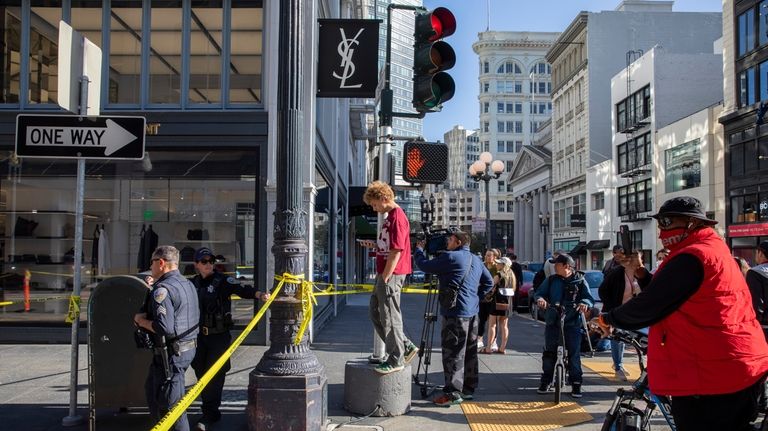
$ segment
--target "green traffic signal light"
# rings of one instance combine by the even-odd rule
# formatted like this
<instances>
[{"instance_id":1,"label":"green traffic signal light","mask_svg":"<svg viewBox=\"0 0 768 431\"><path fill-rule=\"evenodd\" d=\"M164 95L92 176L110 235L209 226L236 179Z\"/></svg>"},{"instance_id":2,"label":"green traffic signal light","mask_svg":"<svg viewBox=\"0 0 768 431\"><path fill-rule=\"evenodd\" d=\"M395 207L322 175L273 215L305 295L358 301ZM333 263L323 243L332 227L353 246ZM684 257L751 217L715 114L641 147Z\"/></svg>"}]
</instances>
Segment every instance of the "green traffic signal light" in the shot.
<instances>
[{"instance_id":1,"label":"green traffic signal light","mask_svg":"<svg viewBox=\"0 0 768 431\"><path fill-rule=\"evenodd\" d=\"M450 75L444 72L455 65L456 57L453 48L447 43L439 39L452 35L456 29L456 21L454 16L447 8L439 7L432 11L418 11L415 17L413 79L413 105L416 110L421 113L435 112L441 110L441 104L453 97L455 90L455 84Z\"/></svg>"}]
</instances>

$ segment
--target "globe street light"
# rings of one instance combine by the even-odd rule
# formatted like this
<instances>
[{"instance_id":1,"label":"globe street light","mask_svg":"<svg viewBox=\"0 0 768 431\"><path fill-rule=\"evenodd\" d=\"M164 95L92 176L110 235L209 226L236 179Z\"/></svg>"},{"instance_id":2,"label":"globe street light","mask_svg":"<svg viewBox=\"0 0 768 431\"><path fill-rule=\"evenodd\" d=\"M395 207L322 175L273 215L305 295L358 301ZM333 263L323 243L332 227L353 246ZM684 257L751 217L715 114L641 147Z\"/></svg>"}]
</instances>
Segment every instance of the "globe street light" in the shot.
<instances>
[{"instance_id":1,"label":"globe street light","mask_svg":"<svg viewBox=\"0 0 768 431\"><path fill-rule=\"evenodd\" d=\"M544 213L540 211L538 216L540 223L540 230L543 234L543 244L544 248L543 250L546 260L547 246L547 233L549 228L550 218L550 213L548 212Z\"/></svg>"},{"instance_id":2,"label":"globe street light","mask_svg":"<svg viewBox=\"0 0 768 431\"><path fill-rule=\"evenodd\" d=\"M486 236L486 249L491 249L490 214L489 185L490 179L498 179L504 170L504 162L499 160L491 161L493 157L490 152L484 152L480 154L479 159L470 166L468 170L470 177L476 182L485 181L485 206L486 218L485 222Z\"/></svg>"}]
</instances>

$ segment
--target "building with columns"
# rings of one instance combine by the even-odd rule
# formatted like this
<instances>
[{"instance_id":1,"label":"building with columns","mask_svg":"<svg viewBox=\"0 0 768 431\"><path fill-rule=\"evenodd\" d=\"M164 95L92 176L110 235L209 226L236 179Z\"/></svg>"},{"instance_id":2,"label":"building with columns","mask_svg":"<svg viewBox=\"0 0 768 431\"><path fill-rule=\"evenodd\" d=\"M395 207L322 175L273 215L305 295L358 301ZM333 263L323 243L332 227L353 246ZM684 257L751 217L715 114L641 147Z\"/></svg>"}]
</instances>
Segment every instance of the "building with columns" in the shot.
<instances>
[{"instance_id":1,"label":"building with columns","mask_svg":"<svg viewBox=\"0 0 768 431\"><path fill-rule=\"evenodd\" d=\"M551 111L551 69L543 57L560 34L549 32L520 32L488 31L480 33L473 47L479 58L479 79L480 129L478 133L481 152L489 151L495 160L504 161L506 173L513 169L513 162L524 146L532 143L534 134L541 123L549 119ZM492 245L502 243L504 235L511 244L514 204L505 181L506 174L496 180L488 182L489 192ZM485 194L482 183L478 218L485 219Z\"/></svg>"},{"instance_id":2,"label":"building with columns","mask_svg":"<svg viewBox=\"0 0 768 431\"><path fill-rule=\"evenodd\" d=\"M551 121L545 121L537 132L534 145L523 146L514 163L514 167L506 178L514 200L514 217L513 246L520 262L542 262L551 252L551 247L549 239L549 222L551 215L549 190L551 170Z\"/></svg>"}]
</instances>

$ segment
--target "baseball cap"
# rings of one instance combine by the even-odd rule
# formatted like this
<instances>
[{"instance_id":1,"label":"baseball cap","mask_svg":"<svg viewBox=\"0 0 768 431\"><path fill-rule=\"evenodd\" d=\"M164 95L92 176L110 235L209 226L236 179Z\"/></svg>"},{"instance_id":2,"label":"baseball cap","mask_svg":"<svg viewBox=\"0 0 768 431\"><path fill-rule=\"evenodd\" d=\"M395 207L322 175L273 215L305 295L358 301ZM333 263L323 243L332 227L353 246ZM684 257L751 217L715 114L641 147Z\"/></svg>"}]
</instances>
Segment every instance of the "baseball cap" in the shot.
<instances>
[{"instance_id":1,"label":"baseball cap","mask_svg":"<svg viewBox=\"0 0 768 431\"><path fill-rule=\"evenodd\" d=\"M210 256L215 258L215 256L211 250L209 248L205 247L201 247L195 252L194 259L197 262L201 260L206 257Z\"/></svg>"},{"instance_id":2,"label":"baseball cap","mask_svg":"<svg viewBox=\"0 0 768 431\"><path fill-rule=\"evenodd\" d=\"M503 264L506 266L511 266L512 264L512 260L507 257L500 257L502 258L495 259L495 261L494 262L498 264Z\"/></svg>"},{"instance_id":3,"label":"baseball cap","mask_svg":"<svg viewBox=\"0 0 768 431\"><path fill-rule=\"evenodd\" d=\"M571 267L575 267L575 262L572 257L567 254L561 254L554 258L553 263L558 264L556 263L565 264Z\"/></svg>"}]
</instances>

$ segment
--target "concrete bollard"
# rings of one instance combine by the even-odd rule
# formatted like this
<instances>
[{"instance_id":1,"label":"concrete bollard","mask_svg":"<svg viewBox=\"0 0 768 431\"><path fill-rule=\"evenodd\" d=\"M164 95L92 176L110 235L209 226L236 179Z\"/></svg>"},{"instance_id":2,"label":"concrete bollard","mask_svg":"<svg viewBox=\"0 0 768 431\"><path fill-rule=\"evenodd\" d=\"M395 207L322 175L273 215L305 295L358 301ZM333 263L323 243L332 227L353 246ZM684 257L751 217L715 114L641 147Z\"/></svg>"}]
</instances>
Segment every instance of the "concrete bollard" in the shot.
<instances>
[{"instance_id":1,"label":"concrete bollard","mask_svg":"<svg viewBox=\"0 0 768 431\"><path fill-rule=\"evenodd\" d=\"M374 411L372 416L398 416L406 413L410 410L411 400L411 365L406 365L403 370L387 374L381 374L375 371L375 365L369 364L367 360L359 360L357 361L348 361L345 366L344 395L344 406L346 410L354 414L367 415Z\"/></svg>"}]
</instances>

